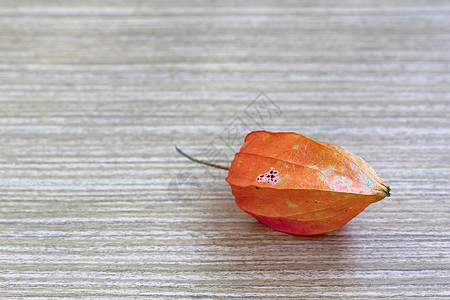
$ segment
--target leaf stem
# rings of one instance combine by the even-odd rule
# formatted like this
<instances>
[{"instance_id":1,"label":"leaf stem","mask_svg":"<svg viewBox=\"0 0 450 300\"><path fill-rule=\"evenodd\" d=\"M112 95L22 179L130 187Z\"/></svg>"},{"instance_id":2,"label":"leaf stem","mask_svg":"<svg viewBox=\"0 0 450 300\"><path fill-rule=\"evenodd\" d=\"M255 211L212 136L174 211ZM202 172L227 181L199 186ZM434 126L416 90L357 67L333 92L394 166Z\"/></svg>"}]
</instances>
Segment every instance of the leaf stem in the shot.
<instances>
[{"instance_id":1,"label":"leaf stem","mask_svg":"<svg viewBox=\"0 0 450 300\"><path fill-rule=\"evenodd\" d=\"M229 168L224 166L219 165L206 162L196 159L190 156L184 152L183 151L179 146L175 146L176 149L179 153L187 158L192 161L198 163L203 164L208 166L217 168L225 170L229 170Z\"/></svg>"}]
</instances>

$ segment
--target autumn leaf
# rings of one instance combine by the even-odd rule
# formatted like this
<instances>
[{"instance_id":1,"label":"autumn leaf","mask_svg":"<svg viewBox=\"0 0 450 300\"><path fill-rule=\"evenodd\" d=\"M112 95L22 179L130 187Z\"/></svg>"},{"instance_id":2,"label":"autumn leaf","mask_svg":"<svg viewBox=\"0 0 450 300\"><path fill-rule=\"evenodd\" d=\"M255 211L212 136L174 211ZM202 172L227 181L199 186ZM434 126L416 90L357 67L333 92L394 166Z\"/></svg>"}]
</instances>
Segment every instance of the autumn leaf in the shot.
<instances>
[{"instance_id":1,"label":"autumn leaf","mask_svg":"<svg viewBox=\"0 0 450 300\"><path fill-rule=\"evenodd\" d=\"M313 235L332 231L342 227L372 203L379 201L390 195L390 188L379 177L370 165L357 156L333 144L315 141L302 135L291 132L282 132L254 131L247 135L243 145L230 166L227 179L238 206L261 222L276 230L297 235ZM191 158L178 149L183 155L194 161L225 169L226 167L210 164Z\"/></svg>"}]
</instances>

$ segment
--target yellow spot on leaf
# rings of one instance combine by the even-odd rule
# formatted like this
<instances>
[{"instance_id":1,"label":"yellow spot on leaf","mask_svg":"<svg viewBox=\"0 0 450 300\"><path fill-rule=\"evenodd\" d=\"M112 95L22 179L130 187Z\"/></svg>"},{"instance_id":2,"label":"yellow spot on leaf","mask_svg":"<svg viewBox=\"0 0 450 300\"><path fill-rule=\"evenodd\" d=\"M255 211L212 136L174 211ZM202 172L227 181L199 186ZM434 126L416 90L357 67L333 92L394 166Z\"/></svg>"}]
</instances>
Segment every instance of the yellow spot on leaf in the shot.
<instances>
[{"instance_id":1,"label":"yellow spot on leaf","mask_svg":"<svg viewBox=\"0 0 450 300\"><path fill-rule=\"evenodd\" d=\"M289 201L286 201L286 203L287 203L289 207L295 208L299 206Z\"/></svg>"},{"instance_id":2,"label":"yellow spot on leaf","mask_svg":"<svg viewBox=\"0 0 450 300\"><path fill-rule=\"evenodd\" d=\"M335 170L335 166L330 166L324 169L323 168L323 172L331 172Z\"/></svg>"}]
</instances>

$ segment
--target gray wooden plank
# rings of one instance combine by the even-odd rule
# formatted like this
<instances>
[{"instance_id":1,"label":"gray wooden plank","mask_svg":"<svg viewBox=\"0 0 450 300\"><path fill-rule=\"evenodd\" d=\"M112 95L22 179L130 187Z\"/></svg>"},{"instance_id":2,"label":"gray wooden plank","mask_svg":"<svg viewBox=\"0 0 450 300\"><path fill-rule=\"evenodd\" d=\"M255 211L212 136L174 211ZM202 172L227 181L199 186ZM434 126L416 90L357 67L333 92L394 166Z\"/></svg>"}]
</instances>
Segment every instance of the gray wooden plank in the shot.
<instances>
[{"instance_id":1,"label":"gray wooden plank","mask_svg":"<svg viewBox=\"0 0 450 300\"><path fill-rule=\"evenodd\" d=\"M0 0L0 290L2 297L64 297L223 298L350 298L417 297L449 298L449 159L450 142L449 115L450 7L446 1L228 1L39 1ZM317 237L296 237L277 232L259 223L237 208L225 179L226 172L194 165L176 153L175 144L202 158L230 162L241 140L223 139L230 133L243 134L261 128L277 131L296 131L318 140L335 143L365 158L391 187L393 196L370 206L341 230ZM277 104L265 115L255 109L254 100L262 90Z\"/></svg>"}]
</instances>

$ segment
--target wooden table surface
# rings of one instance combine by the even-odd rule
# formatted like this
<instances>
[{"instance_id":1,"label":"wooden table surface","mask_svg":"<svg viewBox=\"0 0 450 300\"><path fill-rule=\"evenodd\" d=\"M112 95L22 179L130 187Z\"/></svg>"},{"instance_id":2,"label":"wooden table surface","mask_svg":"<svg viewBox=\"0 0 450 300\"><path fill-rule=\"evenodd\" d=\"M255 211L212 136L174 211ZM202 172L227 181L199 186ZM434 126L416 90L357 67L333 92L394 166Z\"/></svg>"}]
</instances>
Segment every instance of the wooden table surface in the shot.
<instances>
[{"instance_id":1,"label":"wooden table surface","mask_svg":"<svg viewBox=\"0 0 450 300\"><path fill-rule=\"evenodd\" d=\"M445 0L319 1L62 1L0 0L0 297L110 298L137 297L157 299L180 298L340 298L429 297L450 299L449 169L450 157L450 4ZM187 160L174 151L175 143L200 158L229 164L247 132L258 129L299 132L312 138L337 144L367 160L392 188L392 196L372 205L340 230L316 237L291 236L271 229L237 208L223 170L210 170Z\"/></svg>"}]
</instances>

